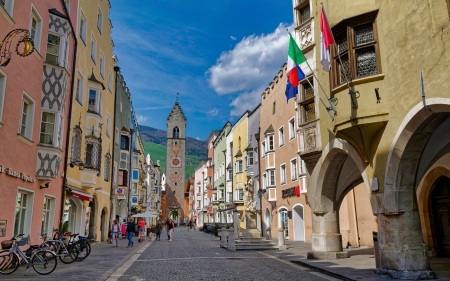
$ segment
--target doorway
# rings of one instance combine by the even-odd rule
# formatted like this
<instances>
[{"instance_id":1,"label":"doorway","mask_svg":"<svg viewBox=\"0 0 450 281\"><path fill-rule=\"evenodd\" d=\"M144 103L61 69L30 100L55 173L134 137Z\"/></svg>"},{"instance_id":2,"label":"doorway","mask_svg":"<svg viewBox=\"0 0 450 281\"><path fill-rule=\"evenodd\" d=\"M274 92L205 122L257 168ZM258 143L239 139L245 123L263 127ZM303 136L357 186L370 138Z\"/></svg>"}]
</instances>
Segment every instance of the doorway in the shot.
<instances>
[{"instance_id":1,"label":"doorway","mask_svg":"<svg viewBox=\"0 0 450 281\"><path fill-rule=\"evenodd\" d=\"M293 211L293 219L294 237L294 241L305 241L305 237L304 218L304 213L303 206L299 204L294 206Z\"/></svg>"},{"instance_id":2,"label":"doorway","mask_svg":"<svg viewBox=\"0 0 450 281\"><path fill-rule=\"evenodd\" d=\"M280 209L279 210L279 227L283 228L284 230L284 237L288 239L289 235L288 212L286 208L282 208Z\"/></svg>"},{"instance_id":3,"label":"doorway","mask_svg":"<svg viewBox=\"0 0 450 281\"><path fill-rule=\"evenodd\" d=\"M433 212L434 226L434 238L436 242L437 248L437 255L444 257L450 257L450 178L446 177L441 177L436 183L434 188L432 192L431 200L431 204Z\"/></svg>"}]
</instances>

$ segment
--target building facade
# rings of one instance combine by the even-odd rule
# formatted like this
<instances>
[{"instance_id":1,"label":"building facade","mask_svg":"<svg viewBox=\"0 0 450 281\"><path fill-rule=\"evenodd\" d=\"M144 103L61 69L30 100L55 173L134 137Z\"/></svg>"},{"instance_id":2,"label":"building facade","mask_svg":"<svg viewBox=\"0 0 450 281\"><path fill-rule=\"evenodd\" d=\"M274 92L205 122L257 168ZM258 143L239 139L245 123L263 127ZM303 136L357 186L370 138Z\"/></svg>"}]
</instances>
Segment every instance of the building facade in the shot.
<instances>
[{"instance_id":1,"label":"building facade","mask_svg":"<svg viewBox=\"0 0 450 281\"><path fill-rule=\"evenodd\" d=\"M111 23L108 18L110 6L110 2L97 0L80 0L79 5L73 8L76 12L76 20L73 25L76 30L78 44L77 51L77 58L74 76L74 92L71 111L72 117L69 129L70 135L69 158L70 164L65 175L66 189L64 208L64 217L68 224L69 231L83 234L96 241L103 241L107 240L111 210L111 189L113 140L114 136L113 125L115 95L113 45L111 38Z\"/></svg>"},{"instance_id":2,"label":"building facade","mask_svg":"<svg viewBox=\"0 0 450 281\"><path fill-rule=\"evenodd\" d=\"M177 97L177 99L167 119L167 159L165 171L166 179L166 213L175 220L182 224L184 218L187 214L185 207L184 189L185 175L186 134L186 119L180 106Z\"/></svg>"},{"instance_id":3,"label":"building facade","mask_svg":"<svg viewBox=\"0 0 450 281\"><path fill-rule=\"evenodd\" d=\"M2 57L0 69L0 138L3 144L0 148L0 183L2 213L0 220L0 241L22 233L31 235L31 243L39 243L38 231L52 233L52 228L59 228L61 224L62 204L64 200L63 175L64 167L68 164L65 157L66 145L70 106L70 102L72 95L74 55L76 46L75 30L72 29L71 18L76 16L77 0L64 5L59 1L48 0L44 1L10 1L0 1L0 37L4 38L10 33L18 32L18 37L8 37L12 46L9 50L6 43L1 46L2 54L4 50L12 52L10 59ZM32 38L34 47L25 44L29 41L20 42L19 49L23 57L19 57L13 49L21 36Z\"/></svg>"}]
</instances>

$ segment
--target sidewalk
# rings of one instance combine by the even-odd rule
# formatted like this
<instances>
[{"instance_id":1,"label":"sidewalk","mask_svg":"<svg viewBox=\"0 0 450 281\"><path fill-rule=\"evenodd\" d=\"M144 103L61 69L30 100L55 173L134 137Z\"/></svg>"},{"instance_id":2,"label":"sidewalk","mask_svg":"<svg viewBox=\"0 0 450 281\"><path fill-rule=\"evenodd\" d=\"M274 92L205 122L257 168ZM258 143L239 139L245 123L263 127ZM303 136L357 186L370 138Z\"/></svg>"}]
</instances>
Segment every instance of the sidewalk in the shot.
<instances>
[{"instance_id":1,"label":"sidewalk","mask_svg":"<svg viewBox=\"0 0 450 281\"><path fill-rule=\"evenodd\" d=\"M134 246L130 248L127 248L127 244L128 240L124 239L119 240L119 246L114 248L106 242L96 242L91 244L92 248L91 253L86 259L80 262L76 261L70 264L64 264L59 259L55 271L48 275L40 275L34 271L31 266L25 276L26 271L25 266L19 267L17 271L9 275L0 275L0 280L62 280L66 281L77 280L102 281L105 280L141 248L145 246L148 242L146 241L139 243L136 236L133 240L135 242Z\"/></svg>"},{"instance_id":2,"label":"sidewalk","mask_svg":"<svg viewBox=\"0 0 450 281\"><path fill-rule=\"evenodd\" d=\"M321 260L307 259L307 252L311 250L311 244L303 242L285 240L287 250L265 251L265 253L275 256L284 260L292 262L303 266L308 267L312 270L323 272L345 280L366 280L370 281L389 280L393 280L374 274L375 264L375 257L373 247L350 249L343 249L349 253L350 258L334 260ZM432 258L430 261L431 268L436 274L439 280L450 280L450 258ZM274 244L279 242L274 239Z\"/></svg>"}]
</instances>

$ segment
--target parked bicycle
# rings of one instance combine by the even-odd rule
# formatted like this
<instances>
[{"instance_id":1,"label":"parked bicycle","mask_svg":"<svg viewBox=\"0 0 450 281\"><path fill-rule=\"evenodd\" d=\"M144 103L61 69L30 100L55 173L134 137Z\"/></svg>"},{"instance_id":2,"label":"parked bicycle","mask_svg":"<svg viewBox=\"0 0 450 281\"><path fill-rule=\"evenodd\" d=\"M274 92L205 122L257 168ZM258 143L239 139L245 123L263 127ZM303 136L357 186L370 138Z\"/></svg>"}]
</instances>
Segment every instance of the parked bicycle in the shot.
<instances>
[{"instance_id":1,"label":"parked bicycle","mask_svg":"<svg viewBox=\"0 0 450 281\"><path fill-rule=\"evenodd\" d=\"M53 252L40 248L40 246L30 246L29 249L24 252L18 247L28 245L29 235L24 238L24 234L19 234L11 239L10 241L2 241L2 251L0 251L0 273L5 275L10 274L16 271L20 264L27 264L26 268L28 273L29 268L32 267L38 274L45 275L49 274L54 271L57 265L57 261L56 256ZM19 241L18 238L22 238Z\"/></svg>"},{"instance_id":2,"label":"parked bicycle","mask_svg":"<svg viewBox=\"0 0 450 281\"><path fill-rule=\"evenodd\" d=\"M86 236L79 236L79 234L72 234L70 237L68 244L75 246L79 252L77 261L81 261L88 257L90 255L91 251L91 246Z\"/></svg>"},{"instance_id":3,"label":"parked bicycle","mask_svg":"<svg viewBox=\"0 0 450 281\"><path fill-rule=\"evenodd\" d=\"M47 240L47 233L42 233L41 236L43 240L42 247L55 253L63 263L67 264L71 263L78 259L79 252L76 247L70 244L65 242L66 238L65 238L60 234L58 229L53 229L54 235L52 240Z\"/></svg>"}]
</instances>

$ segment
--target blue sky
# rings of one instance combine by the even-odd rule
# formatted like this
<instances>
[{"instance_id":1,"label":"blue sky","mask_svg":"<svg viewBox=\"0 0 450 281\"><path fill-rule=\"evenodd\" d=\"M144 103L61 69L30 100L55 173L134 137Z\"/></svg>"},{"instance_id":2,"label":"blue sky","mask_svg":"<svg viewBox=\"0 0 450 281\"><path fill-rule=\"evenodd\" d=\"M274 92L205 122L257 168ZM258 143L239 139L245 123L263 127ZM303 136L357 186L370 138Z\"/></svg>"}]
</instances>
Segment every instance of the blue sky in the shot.
<instances>
[{"instance_id":1,"label":"blue sky","mask_svg":"<svg viewBox=\"0 0 450 281\"><path fill-rule=\"evenodd\" d=\"M166 119L176 99L176 92L180 93L179 101L187 120L187 136L205 140L212 130L220 130L227 121L234 123L245 110L252 110L259 104L261 94L281 68L282 64L286 62L289 37L285 28L292 28L293 16L291 1L269 0L142 0L138 1L120 0L111 0L110 18L113 24L112 35L115 45L114 52L119 60L118 64L130 90L134 108L140 124L160 129L166 130Z\"/></svg>"}]
</instances>

